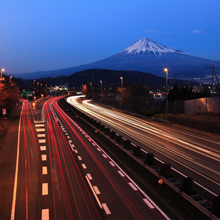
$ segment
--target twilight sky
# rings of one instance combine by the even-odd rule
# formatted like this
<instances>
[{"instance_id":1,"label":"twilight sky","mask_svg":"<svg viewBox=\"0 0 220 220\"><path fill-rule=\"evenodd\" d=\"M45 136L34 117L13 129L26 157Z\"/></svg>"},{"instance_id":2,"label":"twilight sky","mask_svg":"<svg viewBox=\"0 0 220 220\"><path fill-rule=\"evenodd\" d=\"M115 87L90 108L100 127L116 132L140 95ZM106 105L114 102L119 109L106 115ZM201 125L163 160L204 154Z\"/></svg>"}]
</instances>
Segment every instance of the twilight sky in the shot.
<instances>
[{"instance_id":1,"label":"twilight sky","mask_svg":"<svg viewBox=\"0 0 220 220\"><path fill-rule=\"evenodd\" d=\"M106 58L119 52L140 39L145 37L171 48L176 49L180 49L193 55L209 59L220 60L220 0L156 0L152 1L144 0L125 0L123 1L113 0L40 0L36 1L30 0L1 0L0 5L1 12L0 25L1 34L0 41L0 68L4 67L9 75L12 74L46 70L52 70L77 66L82 64L86 64Z\"/></svg>"}]
</instances>

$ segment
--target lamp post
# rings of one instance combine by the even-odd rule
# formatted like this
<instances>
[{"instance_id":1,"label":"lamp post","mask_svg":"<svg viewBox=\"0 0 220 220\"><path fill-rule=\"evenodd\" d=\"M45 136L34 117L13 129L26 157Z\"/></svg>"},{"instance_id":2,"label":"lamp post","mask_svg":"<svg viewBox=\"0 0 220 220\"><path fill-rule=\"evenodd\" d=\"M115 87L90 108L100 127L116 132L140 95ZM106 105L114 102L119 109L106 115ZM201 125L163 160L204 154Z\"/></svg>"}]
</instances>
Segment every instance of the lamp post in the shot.
<instances>
[{"instance_id":1,"label":"lamp post","mask_svg":"<svg viewBox=\"0 0 220 220\"><path fill-rule=\"evenodd\" d=\"M92 98L92 83L90 81L91 93L91 100Z\"/></svg>"},{"instance_id":2,"label":"lamp post","mask_svg":"<svg viewBox=\"0 0 220 220\"><path fill-rule=\"evenodd\" d=\"M2 75L2 74L5 70L3 67L1 70L1 80L0 78L1 84L1 100L2 104L1 102L2 106L2 127L4 127L4 122L3 109L3 83L4 79Z\"/></svg>"},{"instance_id":3,"label":"lamp post","mask_svg":"<svg viewBox=\"0 0 220 220\"><path fill-rule=\"evenodd\" d=\"M35 90L35 80L33 80L33 90Z\"/></svg>"},{"instance_id":4,"label":"lamp post","mask_svg":"<svg viewBox=\"0 0 220 220\"><path fill-rule=\"evenodd\" d=\"M101 86L101 101L102 99L102 80L100 80Z\"/></svg>"},{"instance_id":5,"label":"lamp post","mask_svg":"<svg viewBox=\"0 0 220 220\"><path fill-rule=\"evenodd\" d=\"M166 73L166 119L167 121L168 107L167 95L168 89L168 68L164 68L164 72Z\"/></svg>"},{"instance_id":6,"label":"lamp post","mask_svg":"<svg viewBox=\"0 0 220 220\"><path fill-rule=\"evenodd\" d=\"M121 81L121 88L123 88L123 77L120 77Z\"/></svg>"},{"instance_id":7,"label":"lamp post","mask_svg":"<svg viewBox=\"0 0 220 220\"><path fill-rule=\"evenodd\" d=\"M11 82L12 76L10 76L9 81L10 79L10 84Z\"/></svg>"}]
</instances>

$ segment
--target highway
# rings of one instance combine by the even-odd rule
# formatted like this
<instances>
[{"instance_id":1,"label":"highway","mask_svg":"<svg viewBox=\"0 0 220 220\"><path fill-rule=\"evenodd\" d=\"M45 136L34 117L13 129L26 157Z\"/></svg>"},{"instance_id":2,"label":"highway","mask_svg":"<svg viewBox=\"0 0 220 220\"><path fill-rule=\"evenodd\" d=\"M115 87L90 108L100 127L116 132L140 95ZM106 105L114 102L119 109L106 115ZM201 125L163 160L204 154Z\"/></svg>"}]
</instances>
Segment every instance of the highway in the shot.
<instances>
[{"instance_id":1,"label":"highway","mask_svg":"<svg viewBox=\"0 0 220 220\"><path fill-rule=\"evenodd\" d=\"M48 162L47 166L50 171L51 180L48 184L51 199L50 200L53 205L52 209L52 219L169 219L163 212L136 184L106 153L100 146L96 143L70 118L61 110L57 104L56 99L54 99L46 102L44 106L46 123L48 156Z\"/></svg>"},{"instance_id":2,"label":"highway","mask_svg":"<svg viewBox=\"0 0 220 220\"><path fill-rule=\"evenodd\" d=\"M200 185L208 190L215 195L220 195L220 143L219 139L215 139L201 134L175 128L171 126L167 126L161 123L156 123L149 120L145 120L120 112L114 110L91 104L87 99L81 103L77 101L78 97L69 97L66 101L81 111L115 131L127 139L129 139L135 144L143 149L143 151L154 153L157 159L163 162L170 163L173 169L174 169L186 176L192 177L198 185Z\"/></svg>"},{"instance_id":3,"label":"highway","mask_svg":"<svg viewBox=\"0 0 220 220\"><path fill-rule=\"evenodd\" d=\"M12 165L2 167L0 190L1 195L0 202L0 220L11 219L37 219L47 220L52 219L58 220L61 219L131 219L148 219L157 220L170 219L157 205L101 147L58 106L57 101L60 98L53 98L45 102L43 109L43 120L36 121L29 103L27 100L22 100L23 104L19 106L20 115L13 125L13 129L9 129L11 137L7 136L6 145L3 146L0 157L0 165L8 163Z\"/></svg>"}]
</instances>

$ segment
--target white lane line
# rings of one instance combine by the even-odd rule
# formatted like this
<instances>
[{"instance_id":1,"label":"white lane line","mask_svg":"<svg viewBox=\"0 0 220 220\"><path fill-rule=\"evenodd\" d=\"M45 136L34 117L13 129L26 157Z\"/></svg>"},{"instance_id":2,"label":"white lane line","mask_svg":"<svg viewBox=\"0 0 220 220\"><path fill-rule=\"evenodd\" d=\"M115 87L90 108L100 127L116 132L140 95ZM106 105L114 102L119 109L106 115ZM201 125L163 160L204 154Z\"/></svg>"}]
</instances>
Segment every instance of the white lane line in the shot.
<instances>
[{"instance_id":1,"label":"white lane line","mask_svg":"<svg viewBox=\"0 0 220 220\"><path fill-rule=\"evenodd\" d=\"M155 208L146 198L142 200L147 204L147 205L150 209L154 209Z\"/></svg>"},{"instance_id":2,"label":"white lane line","mask_svg":"<svg viewBox=\"0 0 220 220\"><path fill-rule=\"evenodd\" d=\"M67 136L68 139L71 139L69 138L71 137Z\"/></svg>"},{"instance_id":3,"label":"white lane line","mask_svg":"<svg viewBox=\"0 0 220 220\"><path fill-rule=\"evenodd\" d=\"M15 216L16 199L17 195L17 189L18 173L18 167L19 159L20 143L20 134L21 120L23 111L24 103L23 101L21 112L20 115L18 131L17 148L16 164L15 171L15 176L13 192L12 206L11 211L11 218L9 219L14 220Z\"/></svg>"},{"instance_id":4,"label":"white lane line","mask_svg":"<svg viewBox=\"0 0 220 220\"><path fill-rule=\"evenodd\" d=\"M101 155L105 158L106 158L108 157L104 154Z\"/></svg>"},{"instance_id":5,"label":"white lane line","mask_svg":"<svg viewBox=\"0 0 220 220\"><path fill-rule=\"evenodd\" d=\"M46 143L46 139L39 139L39 141L38 139L39 143Z\"/></svg>"},{"instance_id":6,"label":"white lane line","mask_svg":"<svg viewBox=\"0 0 220 220\"><path fill-rule=\"evenodd\" d=\"M75 149L75 153L78 153L77 149L76 151Z\"/></svg>"},{"instance_id":7,"label":"white lane line","mask_svg":"<svg viewBox=\"0 0 220 220\"><path fill-rule=\"evenodd\" d=\"M65 134L68 135L68 133Z\"/></svg>"},{"instance_id":8,"label":"white lane line","mask_svg":"<svg viewBox=\"0 0 220 220\"><path fill-rule=\"evenodd\" d=\"M87 169L86 165L84 164L82 164L83 169Z\"/></svg>"},{"instance_id":9,"label":"white lane line","mask_svg":"<svg viewBox=\"0 0 220 220\"><path fill-rule=\"evenodd\" d=\"M46 151L46 146L40 146L40 150L42 151Z\"/></svg>"},{"instance_id":10,"label":"white lane line","mask_svg":"<svg viewBox=\"0 0 220 220\"><path fill-rule=\"evenodd\" d=\"M48 183L43 183L42 186L42 195L48 195Z\"/></svg>"},{"instance_id":11,"label":"white lane line","mask_svg":"<svg viewBox=\"0 0 220 220\"><path fill-rule=\"evenodd\" d=\"M81 160L82 160L81 156L78 156L78 159Z\"/></svg>"},{"instance_id":12,"label":"white lane line","mask_svg":"<svg viewBox=\"0 0 220 220\"><path fill-rule=\"evenodd\" d=\"M90 173L87 173L87 176L89 180L92 180L93 179Z\"/></svg>"},{"instance_id":13,"label":"white lane line","mask_svg":"<svg viewBox=\"0 0 220 220\"><path fill-rule=\"evenodd\" d=\"M47 170L47 166L43 166L42 169L42 175L47 175L48 174Z\"/></svg>"},{"instance_id":14,"label":"white lane line","mask_svg":"<svg viewBox=\"0 0 220 220\"><path fill-rule=\"evenodd\" d=\"M102 205L107 215L111 214L111 213L106 203L102 203Z\"/></svg>"},{"instance_id":15,"label":"white lane line","mask_svg":"<svg viewBox=\"0 0 220 220\"><path fill-rule=\"evenodd\" d=\"M47 161L47 155L41 155L42 159L42 161Z\"/></svg>"},{"instance_id":16,"label":"white lane line","mask_svg":"<svg viewBox=\"0 0 220 220\"><path fill-rule=\"evenodd\" d=\"M96 149L99 151L101 151L101 149L99 148Z\"/></svg>"},{"instance_id":17,"label":"white lane line","mask_svg":"<svg viewBox=\"0 0 220 220\"><path fill-rule=\"evenodd\" d=\"M128 183L133 190L136 191L138 190L131 182L129 183Z\"/></svg>"},{"instance_id":18,"label":"white lane line","mask_svg":"<svg viewBox=\"0 0 220 220\"><path fill-rule=\"evenodd\" d=\"M120 170L118 172L122 177L126 177L125 176Z\"/></svg>"},{"instance_id":19,"label":"white lane line","mask_svg":"<svg viewBox=\"0 0 220 220\"><path fill-rule=\"evenodd\" d=\"M41 137L45 137L45 134L37 134L38 138Z\"/></svg>"},{"instance_id":20,"label":"white lane line","mask_svg":"<svg viewBox=\"0 0 220 220\"><path fill-rule=\"evenodd\" d=\"M35 124L35 127L44 127L44 124Z\"/></svg>"},{"instance_id":21,"label":"white lane line","mask_svg":"<svg viewBox=\"0 0 220 220\"><path fill-rule=\"evenodd\" d=\"M112 161L108 162L112 165L110 166L115 166L115 165Z\"/></svg>"},{"instance_id":22,"label":"white lane line","mask_svg":"<svg viewBox=\"0 0 220 220\"><path fill-rule=\"evenodd\" d=\"M90 182L87 176L85 176L86 179L93 193L98 204L101 209L103 209L102 205L99 200Z\"/></svg>"},{"instance_id":23,"label":"white lane line","mask_svg":"<svg viewBox=\"0 0 220 220\"><path fill-rule=\"evenodd\" d=\"M93 186L95 192L98 196L100 193L100 192L97 186Z\"/></svg>"},{"instance_id":24,"label":"white lane line","mask_svg":"<svg viewBox=\"0 0 220 220\"><path fill-rule=\"evenodd\" d=\"M40 219L45 220L49 220L49 209L42 209L42 218Z\"/></svg>"},{"instance_id":25,"label":"white lane line","mask_svg":"<svg viewBox=\"0 0 220 220\"><path fill-rule=\"evenodd\" d=\"M38 132L45 132L45 129L43 128L39 128L35 130Z\"/></svg>"}]
</instances>

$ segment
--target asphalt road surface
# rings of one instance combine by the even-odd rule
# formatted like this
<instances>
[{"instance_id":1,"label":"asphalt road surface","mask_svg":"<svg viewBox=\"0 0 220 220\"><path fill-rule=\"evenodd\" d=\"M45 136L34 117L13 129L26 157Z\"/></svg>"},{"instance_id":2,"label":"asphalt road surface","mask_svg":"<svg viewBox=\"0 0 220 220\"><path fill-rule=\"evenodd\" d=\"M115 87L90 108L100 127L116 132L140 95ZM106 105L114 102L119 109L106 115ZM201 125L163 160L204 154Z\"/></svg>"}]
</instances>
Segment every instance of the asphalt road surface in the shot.
<instances>
[{"instance_id":1,"label":"asphalt road surface","mask_svg":"<svg viewBox=\"0 0 220 220\"><path fill-rule=\"evenodd\" d=\"M186 176L192 177L198 185L210 191L215 196L220 195L220 143L219 139L210 138L206 136L188 131L179 129L159 123L155 123L151 121L144 120L133 116L92 104L88 100L81 103L77 102L77 97L70 97L66 100L81 111L115 131L127 139L129 139L135 144L141 147L144 151L152 153L161 161L171 164L172 168Z\"/></svg>"},{"instance_id":2,"label":"asphalt road surface","mask_svg":"<svg viewBox=\"0 0 220 220\"><path fill-rule=\"evenodd\" d=\"M52 219L148 219L170 219L110 157L100 146L96 143L73 121L61 110L57 104L57 97L47 101L44 105L44 120L35 121L29 102L23 99L23 104L19 106L15 118L6 134L1 150L0 159L1 178L0 191L0 219L41 219L45 220Z\"/></svg>"}]
</instances>

